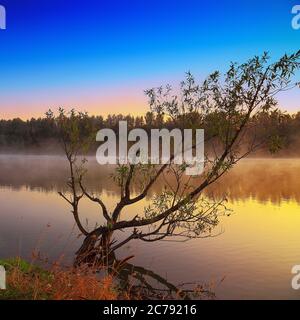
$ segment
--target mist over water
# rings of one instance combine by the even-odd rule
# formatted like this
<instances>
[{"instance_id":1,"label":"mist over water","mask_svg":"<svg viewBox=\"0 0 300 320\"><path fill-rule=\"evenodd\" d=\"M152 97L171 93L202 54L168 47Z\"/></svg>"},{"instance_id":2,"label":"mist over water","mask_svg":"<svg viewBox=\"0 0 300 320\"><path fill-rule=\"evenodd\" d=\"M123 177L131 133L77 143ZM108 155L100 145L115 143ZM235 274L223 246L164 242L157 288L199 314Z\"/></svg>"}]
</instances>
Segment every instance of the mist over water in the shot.
<instances>
[{"instance_id":1,"label":"mist over water","mask_svg":"<svg viewBox=\"0 0 300 320\"><path fill-rule=\"evenodd\" d=\"M245 200L251 198L261 202L270 201L278 204L282 201L293 200L300 204L300 159L272 159L256 158L256 159L244 159L227 174L209 188L206 193L207 197L211 195L221 197L225 196L232 201ZM24 188L35 191L48 192L55 192L66 190L66 183L69 177L68 164L64 156L46 156L24 155L0 155L0 186L17 190ZM117 197L119 189L111 177L115 167L111 165L102 166L97 163L95 157L88 157L87 167L88 171L87 175L85 179L85 183L90 190L101 193L101 192L112 193ZM152 194L161 191L164 182L160 181L152 187ZM195 183L198 179L194 179Z\"/></svg>"},{"instance_id":2,"label":"mist over water","mask_svg":"<svg viewBox=\"0 0 300 320\"><path fill-rule=\"evenodd\" d=\"M300 159L248 159L241 162L228 174L206 192L207 197L228 197L228 207L233 210L232 216L222 218L215 232L218 236L213 238L192 240L184 243L162 242L147 244L135 241L119 252L120 259L132 254L135 256L132 262L157 272L175 283L186 282L213 282L218 298L299 298L297 292L293 291L290 286L292 265L300 264ZM58 191L66 190L66 183L68 175L67 164L63 156L26 156L0 155L0 249L1 257L9 257L19 255L30 259L34 249L50 259L56 259L63 254L65 263L71 263L75 253L83 240L75 226L70 208L58 195ZM94 192L101 193L103 200L112 209L118 200L118 188L110 177L114 167L104 167L97 164L94 157L88 161L89 173L86 179L87 187ZM96 222L101 224L101 213L98 207L88 201L83 201L80 211L81 219L91 230ZM149 198L123 214L135 215L148 203ZM152 194L160 191L163 185L159 183L153 187Z\"/></svg>"}]
</instances>

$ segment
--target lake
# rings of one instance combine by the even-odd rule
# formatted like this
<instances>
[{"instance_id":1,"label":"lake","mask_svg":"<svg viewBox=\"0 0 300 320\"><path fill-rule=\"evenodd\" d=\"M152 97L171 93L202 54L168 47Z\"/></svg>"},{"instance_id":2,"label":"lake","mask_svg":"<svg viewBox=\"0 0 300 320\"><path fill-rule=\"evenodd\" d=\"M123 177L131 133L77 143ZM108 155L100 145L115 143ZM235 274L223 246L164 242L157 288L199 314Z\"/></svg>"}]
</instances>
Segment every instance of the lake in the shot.
<instances>
[{"instance_id":1,"label":"lake","mask_svg":"<svg viewBox=\"0 0 300 320\"><path fill-rule=\"evenodd\" d=\"M217 196L227 195L228 207L234 211L229 217L222 217L214 233L219 236L209 238L192 240L185 242L165 242L147 243L134 241L118 252L118 258L124 258L130 255L134 255L130 262L153 271L174 284L194 282L211 284L218 299L300 299L300 292L291 289L291 267L300 262L300 159L248 159L242 161L225 177L208 192ZM65 263L71 263L75 253L83 240L75 226L69 206L56 193L64 189L67 178L66 164L63 157L44 156L0 155L0 257L4 258L18 255L31 260L32 251L39 251L41 255L51 260L55 260L63 256ZM90 158L90 172L88 179L89 188L96 192L101 192L102 198L109 208L113 208L118 199L118 190L109 176L112 168L101 167ZM84 199L81 209L81 219L91 230L96 222L101 223L101 215L98 207ZM150 199L147 199L125 214L135 215L136 211L144 207Z\"/></svg>"}]
</instances>

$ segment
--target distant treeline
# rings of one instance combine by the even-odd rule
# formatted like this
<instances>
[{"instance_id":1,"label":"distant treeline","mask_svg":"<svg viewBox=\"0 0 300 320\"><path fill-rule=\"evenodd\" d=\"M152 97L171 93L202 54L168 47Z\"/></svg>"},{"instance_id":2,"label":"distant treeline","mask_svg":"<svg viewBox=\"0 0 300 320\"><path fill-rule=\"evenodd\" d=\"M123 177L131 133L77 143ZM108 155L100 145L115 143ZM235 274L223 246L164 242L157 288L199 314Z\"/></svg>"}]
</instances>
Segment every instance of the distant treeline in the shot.
<instances>
[{"instance_id":1,"label":"distant treeline","mask_svg":"<svg viewBox=\"0 0 300 320\"><path fill-rule=\"evenodd\" d=\"M47 147L47 144L58 144L60 136L60 130L51 111L50 111L42 118L34 118L25 121L19 118L15 118L10 120L0 120L0 146L2 150L8 148L17 148L20 150L30 148L43 148ZM155 116L152 112L148 112L145 116L117 115L109 115L105 118L101 116L88 116L88 120L90 123L89 127L95 132L103 128L110 128L117 132L118 130L119 121L127 121L128 126L128 130L135 128L145 128L143 129L159 128L163 126L167 123L160 116Z\"/></svg>"},{"instance_id":2,"label":"distant treeline","mask_svg":"<svg viewBox=\"0 0 300 320\"><path fill-rule=\"evenodd\" d=\"M59 129L52 113L46 113L45 117L36 119L24 120L17 118L10 120L0 120L0 152L47 152L59 152ZM300 155L300 112L293 114L289 114L276 110L270 113L261 114L257 117L252 118L252 124L255 129L255 134L266 136L276 135L280 137L283 142L283 149L280 155L295 156ZM179 121L156 114L148 112L143 116L121 115L108 115L107 117L97 116L88 116L88 121L95 132L103 128L110 128L117 132L120 120L127 121L128 126L128 130L135 128L142 128L148 131L153 128L164 128L171 129L180 126ZM216 116L215 118L210 115L210 119L194 116L189 120L189 127L194 128L203 128L208 135L214 130L215 122L220 117Z\"/></svg>"}]
</instances>

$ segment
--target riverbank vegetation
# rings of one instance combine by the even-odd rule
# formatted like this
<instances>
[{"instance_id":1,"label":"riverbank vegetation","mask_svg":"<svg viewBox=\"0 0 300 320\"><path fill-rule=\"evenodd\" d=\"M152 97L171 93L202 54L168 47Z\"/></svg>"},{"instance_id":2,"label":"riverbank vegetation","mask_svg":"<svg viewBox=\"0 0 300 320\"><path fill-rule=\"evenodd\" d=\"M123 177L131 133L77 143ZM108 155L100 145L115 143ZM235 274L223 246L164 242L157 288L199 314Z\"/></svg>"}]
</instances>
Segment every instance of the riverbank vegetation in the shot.
<instances>
[{"instance_id":1,"label":"riverbank vegetation","mask_svg":"<svg viewBox=\"0 0 300 320\"><path fill-rule=\"evenodd\" d=\"M4 266L7 273L6 278L7 286L7 290L0 290L0 300L89 300L114 300L121 297L113 283L113 279L110 275L100 279L91 269L81 268L74 269L72 268L63 268L57 265L47 269L25 261L19 258L12 258L14 259L0 260L0 265ZM125 293L121 298L127 298Z\"/></svg>"},{"instance_id":2,"label":"riverbank vegetation","mask_svg":"<svg viewBox=\"0 0 300 320\"><path fill-rule=\"evenodd\" d=\"M185 300L196 299L214 299L213 284L189 284L189 290L184 283L177 287L159 275L150 270L128 263L128 259L121 261L113 266L100 268L85 265L77 266L76 268L63 266L57 263L47 264L41 260L32 262L28 262L20 257L9 259L4 259L0 260L0 264L6 269L6 290L0 290L0 300L146 300L162 300L181 299Z\"/></svg>"}]
</instances>

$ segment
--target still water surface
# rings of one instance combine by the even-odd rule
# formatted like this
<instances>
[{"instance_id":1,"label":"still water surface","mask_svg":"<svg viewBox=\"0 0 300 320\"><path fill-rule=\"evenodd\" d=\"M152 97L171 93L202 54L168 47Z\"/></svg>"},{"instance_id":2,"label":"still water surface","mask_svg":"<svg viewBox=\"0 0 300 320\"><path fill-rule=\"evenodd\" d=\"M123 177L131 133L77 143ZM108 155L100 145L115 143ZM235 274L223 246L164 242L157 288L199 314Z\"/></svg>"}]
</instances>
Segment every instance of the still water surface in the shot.
<instances>
[{"instance_id":1,"label":"still water surface","mask_svg":"<svg viewBox=\"0 0 300 320\"><path fill-rule=\"evenodd\" d=\"M222 218L216 232L221 232L220 236L204 239L197 239L182 243L167 242L147 243L133 242L119 252L119 258L124 258L131 254L135 256L130 263L150 269L175 284L186 282L213 283L217 298L230 299L234 298L267 299L300 299L300 292L291 289L291 269L293 265L300 264L300 159L252 159L243 161L209 192L218 196L226 195L229 200L229 207L234 211L231 216ZM79 237L68 205L57 195L57 191L64 190L67 177L64 159L59 157L33 156L13 156L1 155L0 160L0 257L4 258L18 255L30 259L33 250L38 250L50 259L57 259L63 255L66 262L71 262L75 252L79 247L83 239ZM101 192L103 200L112 209L118 198L118 190L108 176L112 168L103 168L90 161L91 171L89 178L89 187L95 191ZM97 222L101 223L99 208L85 200L81 208L83 221L91 228ZM126 214L134 214L145 206L147 200Z\"/></svg>"}]
</instances>

